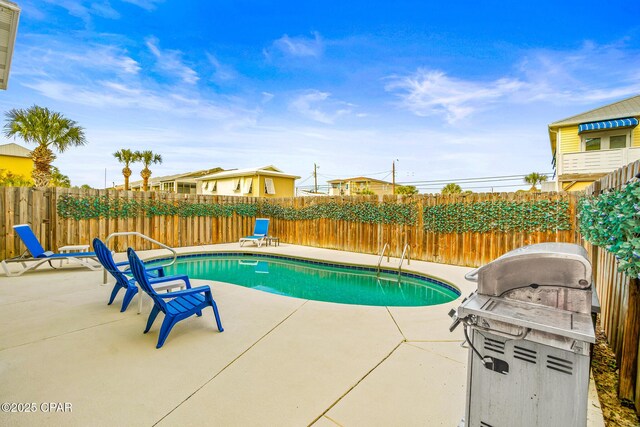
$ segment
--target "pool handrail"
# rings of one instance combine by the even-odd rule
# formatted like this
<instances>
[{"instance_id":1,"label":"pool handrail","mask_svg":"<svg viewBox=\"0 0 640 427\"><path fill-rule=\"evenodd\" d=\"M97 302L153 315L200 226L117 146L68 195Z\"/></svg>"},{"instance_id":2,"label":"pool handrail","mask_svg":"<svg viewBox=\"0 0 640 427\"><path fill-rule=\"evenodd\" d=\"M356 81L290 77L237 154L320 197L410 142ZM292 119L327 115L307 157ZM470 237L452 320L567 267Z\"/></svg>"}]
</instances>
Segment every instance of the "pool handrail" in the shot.
<instances>
[{"instance_id":1,"label":"pool handrail","mask_svg":"<svg viewBox=\"0 0 640 427\"><path fill-rule=\"evenodd\" d=\"M401 273L402 265L405 258L405 254L407 254L407 264L410 265L411 257L411 248L409 244L408 243L404 246L403 250L398 269L398 277L400 277Z\"/></svg>"},{"instance_id":2,"label":"pool handrail","mask_svg":"<svg viewBox=\"0 0 640 427\"><path fill-rule=\"evenodd\" d=\"M380 272L380 267L382 260L384 256L385 250L389 249L389 245L390 244L386 243L384 244L377 263L377 273L379 276ZM387 253L387 263L391 262L390 261L390 255L391 254Z\"/></svg>"},{"instance_id":3,"label":"pool handrail","mask_svg":"<svg viewBox=\"0 0 640 427\"><path fill-rule=\"evenodd\" d=\"M174 249L143 234L139 232L114 232L109 235L105 240L105 246L109 247L108 244L113 237L134 235L157 245L161 247L170 251L174 255L171 261L157 267L166 267L172 265L176 262L177 258L177 253ZM103 275L103 284L107 284L107 272L108 271L104 270Z\"/></svg>"}]
</instances>

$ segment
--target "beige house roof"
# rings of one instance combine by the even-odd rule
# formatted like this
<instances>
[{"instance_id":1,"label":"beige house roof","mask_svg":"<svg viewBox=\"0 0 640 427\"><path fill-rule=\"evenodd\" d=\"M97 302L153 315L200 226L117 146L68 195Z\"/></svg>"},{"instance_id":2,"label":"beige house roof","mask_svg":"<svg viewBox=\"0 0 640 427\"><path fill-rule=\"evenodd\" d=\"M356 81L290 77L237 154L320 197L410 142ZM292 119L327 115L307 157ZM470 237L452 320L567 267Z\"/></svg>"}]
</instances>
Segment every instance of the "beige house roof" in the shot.
<instances>
[{"instance_id":1,"label":"beige house roof","mask_svg":"<svg viewBox=\"0 0 640 427\"><path fill-rule=\"evenodd\" d=\"M243 176L264 175L288 178L298 179L301 177L283 173L281 170L272 165L266 166L255 168L251 168L230 170L207 175L196 179L197 181L204 180L210 180L226 178Z\"/></svg>"},{"instance_id":2,"label":"beige house roof","mask_svg":"<svg viewBox=\"0 0 640 427\"><path fill-rule=\"evenodd\" d=\"M329 184L349 182L372 182L391 185L393 183L385 181L372 178L364 177L355 177L353 178L338 179L327 181Z\"/></svg>"},{"instance_id":3,"label":"beige house roof","mask_svg":"<svg viewBox=\"0 0 640 427\"><path fill-rule=\"evenodd\" d=\"M197 178L204 175L210 174L216 171L222 171L222 168L217 167L215 168L195 171L171 175L155 177L151 177L149 180L149 185L151 186L155 183L170 181L182 180L189 181L193 181ZM143 180L138 180L130 182L130 187L134 187L142 184Z\"/></svg>"},{"instance_id":4,"label":"beige house roof","mask_svg":"<svg viewBox=\"0 0 640 427\"><path fill-rule=\"evenodd\" d=\"M6 144L0 145L0 155L30 158L31 156L31 151L17 144L13 143Z\"/></svg>"},{"instance_id":5,"label":"beige house roof","mask_svg":"<svg viewBox=\"0 0 640 427\"><path fill-rule=\"evenodd\" d=\"M597 121L615 119L636 116L640 116L640 94L632 97L601 107L576 115L560 120L550 124L549 127L565 126Z\"/></svg>"}]
</instances>

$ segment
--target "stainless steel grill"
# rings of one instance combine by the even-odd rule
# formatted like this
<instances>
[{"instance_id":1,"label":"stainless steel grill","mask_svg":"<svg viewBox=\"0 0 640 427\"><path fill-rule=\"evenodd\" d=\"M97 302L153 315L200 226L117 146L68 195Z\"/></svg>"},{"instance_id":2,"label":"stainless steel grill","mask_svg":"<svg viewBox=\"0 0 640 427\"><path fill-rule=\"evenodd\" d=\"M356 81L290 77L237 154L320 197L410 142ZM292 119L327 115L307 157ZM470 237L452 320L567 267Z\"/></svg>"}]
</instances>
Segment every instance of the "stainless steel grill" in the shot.
<instances>
[{"instance_id":1,"label":"stainless steel grill","mask_svg":"<svg viewBox=\"0 0 640 427\"><path fill-rule=\"evenodd\" d=\"M476 427L545 426L586 426L586 421L590 358L590 343L596 342L592 318L592 271L585 249L577 245L558 243L544 243L524 247L510 252L468 274L465 278L478 282L477 291L464 300L460 307L449 314L453 317L452 332L459 323L464 324L466 338L470 347L467 380L467 403L463 425Z\"/></svg>"}]
</instances>

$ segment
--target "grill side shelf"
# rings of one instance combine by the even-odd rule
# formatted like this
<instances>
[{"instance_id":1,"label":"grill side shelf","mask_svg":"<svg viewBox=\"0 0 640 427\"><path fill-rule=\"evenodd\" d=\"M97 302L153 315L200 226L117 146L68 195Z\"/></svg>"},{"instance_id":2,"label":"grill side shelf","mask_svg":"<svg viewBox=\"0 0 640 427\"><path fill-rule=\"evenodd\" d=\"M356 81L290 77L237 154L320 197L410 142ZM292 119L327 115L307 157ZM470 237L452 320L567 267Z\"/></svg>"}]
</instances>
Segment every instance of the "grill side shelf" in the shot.
<instances>
[{"instance_id":1,"label":"grill side shelf","mask_svg":"<svg viewBox=\"0 0 640 427\"><path fill-rule=\"evenodd\" d=\"M572 312L549 307L479 294L475 294L459 307L458 313L461 318L473 315L483 318L499 321L522 327L558 335L595 344L595 333L590 315Z\"/></svg>"}]
</instances>

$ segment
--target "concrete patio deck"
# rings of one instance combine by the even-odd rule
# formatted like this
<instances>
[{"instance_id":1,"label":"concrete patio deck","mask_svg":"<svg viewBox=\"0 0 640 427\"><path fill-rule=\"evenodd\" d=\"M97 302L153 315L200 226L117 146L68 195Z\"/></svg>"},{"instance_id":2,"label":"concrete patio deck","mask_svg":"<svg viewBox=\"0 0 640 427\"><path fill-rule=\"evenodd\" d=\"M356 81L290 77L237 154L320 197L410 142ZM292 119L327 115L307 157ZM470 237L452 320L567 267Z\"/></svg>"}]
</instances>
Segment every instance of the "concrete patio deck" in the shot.
<instances>
[{"instance_id":1,"label":"concrete patio deck","mask_svg":"<svg viewBox=\"0 0 640 427\"><path fill-rule=\"evenodd\" d=\"M103 273L67 267L54 271L44 266L33 273L14 278L0 277L0 402L37 403L36 413L0 413L0 425L126 425L307 426L456 426L464 414L467 350L461 347L462 327L450 334L448 311L460 304L460 300L433 307L377 307L336 304L280 296L225 283L194 280L194 285L210 284L226 331L218 334L211 310L177 324L162 349L155 349L160 322L143 336L148 309L138 316L135 299L125 314L119 311L122 293L112 306L105 305L112 286L101 286ZM358 264L376 264L377 256L282 244L278 247L251 248L233 244L183 248L179 252L243 250L269 252ZM407 269L432 275L457 285L465 297L476 287L463 279L466 268L414 261ZM602 415L592 392L589 426L603 426ZM72 412L43 412L41 403L71 403ZM147 257L157 255L157 250L142 253Z\"/></svg>"}]
</instances>

